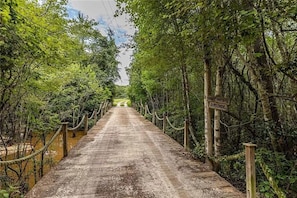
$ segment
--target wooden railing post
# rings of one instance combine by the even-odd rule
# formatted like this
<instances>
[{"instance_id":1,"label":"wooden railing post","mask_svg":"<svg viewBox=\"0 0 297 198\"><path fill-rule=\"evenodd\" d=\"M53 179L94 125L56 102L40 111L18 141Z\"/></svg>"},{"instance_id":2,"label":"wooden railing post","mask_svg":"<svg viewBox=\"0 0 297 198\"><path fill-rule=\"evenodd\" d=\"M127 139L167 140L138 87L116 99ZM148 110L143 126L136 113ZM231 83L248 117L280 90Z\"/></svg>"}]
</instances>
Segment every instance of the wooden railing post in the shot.
<instances>
[{"instance_id":1,"label":"wooden railing post","mask_svg":"<svg viewBox=\"0 0 297 198\"><path fill-rule=\"evenodd\" d=\"M189 124L187 118L184 122L184 148L187 150L189 150Z\"/></svg>"},{"instance_id":2,"label":"wooden railing post","mask_svg":"<svg viewBox=\"0 0 297 198\"><path fill-rule=\"evenodd\" d=\"M147 107L148 107L146 103L145 108L145 112L144 116L147 117Z\"/></svg>"},{"instance_id":3,"label":"wooden railing post","mask_svg":"<svg viewBox=\"0 0 297 198\"><path fill-rule=\"evenodd\" d=\"M88 115L86 112L84 119L84 134L86 135L88 131Z\"/></svg>"},{"instance_id":4,"label":"wooden railing post","mask_svg":"<svg viewBox=\"0 0 297 198\"><path fill-rule=\"evenodd\" d=\"M143 115L143 107L144 106L140 105L140 114Z\"/></svg>"},{"instance_id":5,"label":"wooden railing post","mask_svg":"<svg viewBox=\"0 0 297 198\"><path fill-rule=\"evenodd\" d=\"M103 116L103 114L104 112L103 113L104 108L104 104L103 104L100 110L100 118L104 117Z\"/></svg>"},{"instance_id":6,"label":"wooden railing post","mask_svg":"<svg viewBox=\"0 0 297 198\"><path fill-rule=\"evenodd\" d=\"M96 125L98 117L97 116L97 112L98 114L97 110L95 110L94 119L94 125Z\"/></svg>"},{"instance_id":7,"label":"wooden railing post","mask_svg":"<svg viewBox=\"0 0 297 198\"><path fill-rule=\"evenodd\" d=\"M256 145L254 144L248 143L244 143L245 149L246 168L246 188L247 198L256 198L256 180L255 163L255 149Z\"/></svg>"},{"instance_id":8,"label":"wooden railing post","mask_svg":"<svg viewBox=\"0 0 297 198\"><path fill-rule=\"evenodd\" d=\"M164 134L166 130L166 126L167 122L166 124L167 120L167 116L165 112L163 114L163 132Z\"/></svg>"},{"instance_id":9,"label":"wooden railing post","mask_svg":"<svg viewBox=\"0 0 297 198\"><path fill-rule=\"evenodd\" d=\"M105 102L104 107L104 116L106 114L107 110L107 104Z\"/></svg>"},{"instance_id":10,"label":"wooden railing post","mask_svg":"<svg viewBox=\"0 0 297 198\"><path fill-rule=\"evenodd\" d=\"M68 149L67 147L68 143L67 145L68 133L68 122L63 122L62 125L63 141L63 157L69 156L68 155Z\"/></svg>"},{"instance_id":11,"label":"wooden railing post","mask_svg":"<svg viewBox=\"0 0 297 198\"><path fill-rule=\"evenodd\" d=\"M153 109L152 116L152 122L155 126L156 123L156 120L155 111Z\"/></svg>"}]
</instances>

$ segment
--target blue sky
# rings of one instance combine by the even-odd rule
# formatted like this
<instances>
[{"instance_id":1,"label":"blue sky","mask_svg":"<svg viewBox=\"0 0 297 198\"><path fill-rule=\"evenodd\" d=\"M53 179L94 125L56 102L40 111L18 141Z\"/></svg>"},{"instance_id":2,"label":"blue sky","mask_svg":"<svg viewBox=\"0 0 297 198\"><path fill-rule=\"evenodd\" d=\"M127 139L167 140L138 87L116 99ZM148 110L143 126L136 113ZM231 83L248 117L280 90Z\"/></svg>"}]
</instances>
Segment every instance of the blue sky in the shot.
<instances>
[{"instance_id":1,"label":"blue sky","mask_svg":"<svg viewBox=\"0 0 297 198\"><path fill-rule=\"evenodd\" d=\"M93 19L99 22L98 29L103 35L107 35L107 30L110 28L114 33L114 38L117 46L120 47L124 43L128 42L128 38L127 35L133 35L135 31L134 27L129 21L129 16L125 15L120 16L115 18L114 14L117 8L115 0L70 0L67 7L68 13L70 18L75 18L78 14L80 12L87 16L91 19ZM128 49L120 48L120 51L118 59L120 63L119 68L119 72L122 80L117 81L116 84L121 85L127 85L129 82L125 69L128 67L131 61L132 49Z\"/></svg>"}]
</instances>

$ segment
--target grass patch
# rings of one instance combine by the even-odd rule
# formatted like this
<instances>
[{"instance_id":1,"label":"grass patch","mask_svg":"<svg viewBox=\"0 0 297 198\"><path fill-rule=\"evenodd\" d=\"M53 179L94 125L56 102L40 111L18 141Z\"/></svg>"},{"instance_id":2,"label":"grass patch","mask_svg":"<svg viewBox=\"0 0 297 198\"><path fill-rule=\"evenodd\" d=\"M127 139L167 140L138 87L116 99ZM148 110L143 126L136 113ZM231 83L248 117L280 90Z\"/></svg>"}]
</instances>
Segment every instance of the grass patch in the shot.
<instances>
[{"instance_id":1,"label":"grass patch","mask_svg":"<svg viewBox=\"0 0 297 198\"><path fill-rule=\"evenodd\" d=\"M131 106L131 101L129 99L123 98L116 98L118 99L114 99L113 102L113 106L118 106L116 105L120 104L120 106L124 106L124 105L126 102L129 107Z\"/></svg>"}]
</instances>

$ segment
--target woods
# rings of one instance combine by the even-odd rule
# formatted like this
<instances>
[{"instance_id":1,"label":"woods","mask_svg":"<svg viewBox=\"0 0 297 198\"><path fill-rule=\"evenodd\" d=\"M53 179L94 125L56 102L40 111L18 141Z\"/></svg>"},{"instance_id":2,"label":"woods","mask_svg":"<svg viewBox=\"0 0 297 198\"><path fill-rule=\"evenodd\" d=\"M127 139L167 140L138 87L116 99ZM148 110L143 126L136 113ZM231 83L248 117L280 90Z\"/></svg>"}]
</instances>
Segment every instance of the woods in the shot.
<instances>
[{"instance_id":1,"label":"woods","mask_svg":"<svg viewBox=\"0 0 297 198\"><path fill-rule=\"evenodd\" d=\"M116 59L118 51L111 33L107 36L103 36L97 29L97 22L80 13L75 18L70 18L67 13L67 1L34 1L20 0L12 1L0 0L0 7L0 109L0 146L4 151L4 155L1 154L1 162L9 159L7 147L13 145L19 145L30 141L31 136L39 137L41 141L45 141L45 137L59 127L61 122L70 122L74 127L85 113L92 114L94 109L99 109L100 103L111 100L115 92L114 81L119 78L117 67L118 63ZM22 171L26 169L20 165L18 166L5 166L4 173L1 166L0 189L6 189L15 188L22 193L27 191L27 183L28 175ZM27 153L19 146L13 158L20 158Z\"/></svg>"},{"instance_id":2,"label":"woods","mask_svg":"<svg viewBox=\"0 0 297 198\"><path fill-rule=\"evenodd\" d=\"M130 82L129 95L131 100L135 103L147 104L153 110L160 113L166 112L171 114L177 125L181 125L186 117L192 130L191 147L193 155L208 162L223 176L239 188L244 190L244 168L241 162L243 159L218 162L219 156L227 156L239 153L243 150L242 142L251 142L257 144L258 164L257 176L258 180L257 188L262 197L295 197L297 193L297 165L296 160L297 130L296 126L297 106L297 67L296 62L297 42L296 38L297 34L297 2L284 0L268 1L229 1L189 0L185 1L171 0L117 0L119 8L119 13L124 12L129 13L133 22L136 26L137 32L131 45L134 49L134 57L129 70ZM209 108L209 98L214 96L228 99L229 106L227 111L214 110ZM173 136L181 139L178 134Z\"/></svg>"},{"instance_id":3,"label":"woods","mask_svg":"<svg viewBox=\"0 0 297 198\"><path fill-rule=\"evenodd\" d=\"M174 126L184 126L185 119L190 132L190 150L193 156L205 162L227 180L244 192L245 187L245 171L243 153L243 143L252 143L257 145L256 156L257 192L260 197L297 197L297 191L297 9L297 0L263 0L259 1L245 0L238 1L224 0L117 0L119 14L128 13L137 30L130 45L134 51L132 63L128 69L130 84L127 92L132 103L147 107L158 115L169 116ZM4 153L0 160L4 161L11 157L8 153L8 147L12 145L24 145L35 135L45 146L46 136L57 129L61 122L69 122L72 127L78 124L84 114L91 115L94 109L98 109L103 102L111 101L115 95L126 97L124 88L116 87L114 83L119 77L117 56L119 52L111 30L105 37L97 29L98 23L80 13L74 18L67 15L67 0L52 0L46 1L30 0L0 0L0 146ZM22 194L28 190L27 177L22 164L1 167L0 186L5 192L16 191ZM182 144L184 134L173 130L166 132ZM13 158L20 158L27 153L19 146ZM43 175L43 170L38 170L34 167L33 173ZM42 158L37 160L39 164L45 163Z\"/></svg>"}]
</instances>

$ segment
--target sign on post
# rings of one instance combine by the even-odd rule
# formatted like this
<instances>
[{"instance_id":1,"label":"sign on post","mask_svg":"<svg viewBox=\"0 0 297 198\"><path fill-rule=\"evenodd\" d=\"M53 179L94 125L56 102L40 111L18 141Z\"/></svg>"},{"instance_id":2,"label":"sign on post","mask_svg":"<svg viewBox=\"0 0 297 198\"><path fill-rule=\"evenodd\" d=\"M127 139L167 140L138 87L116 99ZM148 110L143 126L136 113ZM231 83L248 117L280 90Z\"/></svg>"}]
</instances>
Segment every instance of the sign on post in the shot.
<instances>
[{"instance_id":1,"label":"sign on post","mask_svg":"<svg viewBox=\"0 0 297 198\"><path fill-rule=\"evenodd\" d=\"M224 111L227 111L228 110L229 100L227 98L219 97L208 97L208 102L209 108L216 109Z\"/></svg>"}]
</instances>

